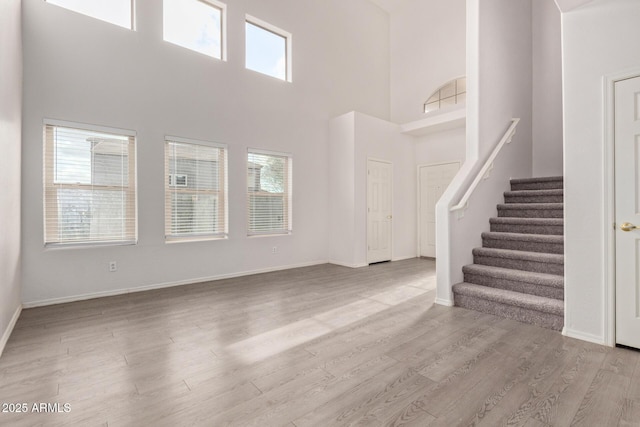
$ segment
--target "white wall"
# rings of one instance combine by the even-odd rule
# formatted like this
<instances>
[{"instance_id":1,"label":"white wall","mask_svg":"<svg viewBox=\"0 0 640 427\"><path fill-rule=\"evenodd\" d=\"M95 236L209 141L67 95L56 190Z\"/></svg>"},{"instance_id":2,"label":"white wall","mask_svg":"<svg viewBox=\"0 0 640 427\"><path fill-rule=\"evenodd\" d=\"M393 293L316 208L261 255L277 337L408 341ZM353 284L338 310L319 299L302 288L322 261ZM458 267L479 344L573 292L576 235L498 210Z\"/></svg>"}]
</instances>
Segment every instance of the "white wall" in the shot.
<instances>
[{"instance_id":1,"label":"white wall","mask_svg":"<svg viewBox=\"0 0 640 427\"><path fill-rule=\"evenodd\" d=\"M605 284L608 276L605 265L610 254L603 236L610 225L604 215L607 209L604 190L606 177L603 157L609 148L603 136L603 104L603 77L632 68L640 70L640 52L637 42L640 38L640 3L636 0L597 0L562 15L563 41L565 144L565 291L566 307L565 318L567 335L604 343L607 337L606 303L608 294Z\"/></svg>"},{"instance_id":2,"label":"white wall","mask_svg":"<svg viewBox=\"0 0 640 427\"><path fill-rule=\"evenodd\" d=\"M329 150L329 202L330 216L329 239L329 261L336 264L352 267L358 267L356 259L355 218L355 113L351 112L332 119L330 123Z\"/></svg>"},{"instance_id":3,"label":"white wall","mask_svg":"<svg viewBox=\"0 0 640 427\"><path fill-rule=\"evenodd\" d=\"M423 165L454 162L458 162L463 163L465 159L466 147L466 130L464 126L459 128L417 137L414 137L415 145L415 160L417 165Z\"/></svg>"},{"instance_id":4,"label":"white wall","mask_svg":"<svg viewBox=\"0 0 640 427\"><path fill-rule=\"evenodd\" d=\"M201 279L326 261L328 252L329 198L328 118L354 109L385 118L389 116L389 16L367 0L317 2L238 0L228 6L228 62L218 61L162 41L162 10L157 0L137 0L137 32L130 31L36 0L23 1L25 88L24 98L23 195L23 300L27 303L62 300L79 295L95 295L167 283L196 281ZM51 250L43 247L42 192L42 122L45 117L136 130L138 147L139 241L136 245ZM230 236L228 240L174 244L164 243L163 138L165 134L225 143L229 145ZM245 229L246 147L288 152L293 154L293 235L281 237L247 238ZM244 15L248 13L293 33L293 83L282 82L244 69ZM118 261L118 272L109 274L107 267L110 260ZM273 246L279 247L276 254L270 253Z\"/></svg>"},{"instance_id":5,"label":"white wall","mask_svg":"<svg viewBox=\"0 0 640 427\"><path fill-rule=\"evenodd\" d=\"M532 59L531 0L494 0L490 2L478 0L469 0L467 11L467 66L468 86L467 109L467 147L466 160L458 174L440 200L436 207L437 229L436 233L438 266L437 302L446 305L453 304L451 286L463 280L462 266L471 263L471 250L480 244L480 234L489 228L488 218L496 215L496 204L502 201L502 192L508 189L510 178L530 177L532 170L531 118L532 114ZM490 179L482 181L469 201L469 207L461 220L449 212L450 207L457 204L495 146L502 137L511 123L511 118L521 118L514 141L504 148L497 159Z\"/></svg>"},{"instance_id":6,"label":"white wall","mask_svg":"<svg viewBox=\"0 0 640 427\"><path fill-rule=\"evenodd\" d=\"M391 13L391 121L398 123L407 123L424 118L423 106L428 97L443 84L455 78L466 75L466 0L407 0L399 4ZM465 128L456 129L413 138L415 146L414 172L417 165L441 163L452 161L464 162L466 147ZM417 236L417 228L411 238L415 240Z\"/></svg>"},{"instance_id":7,"label":"white wall","mask_svg":"<svg viewBox=\"0 0 640 427\"><path fill-rule=\"evenodd\" d=\"M554 0L532 0L533 47L533 176L556 176L563 175L563 148L562 103L562 51L561 28L561 14Z\"/></svg>"},{"instance_id":8,"label":"white wall","mask_svg":"<svg viewBox=\"0 0 640 427\"><path fill-rule=\"evenodd\" d=\"M562 13L567 12L573 9L581 6L593 0L555 0L555 2Z\"/></svg>"},{"instance_id":9,"label":"white wall","mask_svg":"<svg viewBox=\"0 0 640 427\"><path fill-rule=\"evenodd\" d=\"M367 158L389 161L393 164L393 207L392 233L393 237L392 260L397 260L416 257L417 239L417 230L416 203L417 185L415 155L415 149L413 138L399 133L399 125L360 113L355 113L356 122L355 193L356 242L363 242L357 246L356 260L366 262L367 214Z\"/></svg>"},{"instance_id":10,"label":"white wall","mask_svg":"<svg viewBox=\"0 0 640 427\"><path fill-rule=\"evenodd\" d=\"M0 193L0 354L1 354L20 307L21 268L20 217L21 172L22 76L22 51L20 11L22 3L18 0L8 0L0 2L0 140L2 155L0 157L0 181L5 183Z\"/></svg>"},{"instance_id":11,"label":"white wall","mask_svg":"<svg viewBox=\"0 0 640 427\"><path fill-rule=\"evenodd\" d=\"M330 259L333 263L354 267L365 266L367 261L367 162L369 158L387 161L393 163L393 198L392 259L397 260L415 257L417 236L416 201L416 180L415 147L412 137L400 134L399 125L358 112L351 112L331 120L330 129L330 207L331 211L330 250Z\"/></svg>"},{"instance_id":12,"label":"white wall","mask_svg":"<svg viewBox=\"0 0 640 427\"><path fill-rule=\"evenodd\" d=\"M391 121L398 123L405 123L423 118L423 104L437 88L451 79L465 75L465 0L408 0L391 13Z\"/></svg>"}]
</instances>

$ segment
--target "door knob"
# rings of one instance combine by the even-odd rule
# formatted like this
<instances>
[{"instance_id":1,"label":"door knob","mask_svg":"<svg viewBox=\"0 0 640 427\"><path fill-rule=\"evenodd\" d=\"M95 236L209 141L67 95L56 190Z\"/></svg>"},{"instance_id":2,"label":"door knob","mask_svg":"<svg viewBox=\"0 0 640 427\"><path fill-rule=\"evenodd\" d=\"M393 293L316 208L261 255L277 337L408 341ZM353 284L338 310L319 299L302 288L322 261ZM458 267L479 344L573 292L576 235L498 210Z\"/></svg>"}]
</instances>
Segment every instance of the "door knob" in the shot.
<instances>
[{"instance_id":1,"label":"door knob","mask_svg":"<svg viewBox=\"0 0 640 427\"><path fill-rule=\"evenodd\" d=\"M388 215L387 218L388 219L392 219L392 215Z\"/></svg>"},{"instance_id":2,"label":"door knob","mask_svg":"<svg viewBox=\"0 0 640 427\"><path fill-rule=\"evenodd\" d=\"M627 232L631 231L639 228L635 226L636 225L626 222L622 224L621 223L620 228L621 230Z\"/></svg>"}]
</instances>

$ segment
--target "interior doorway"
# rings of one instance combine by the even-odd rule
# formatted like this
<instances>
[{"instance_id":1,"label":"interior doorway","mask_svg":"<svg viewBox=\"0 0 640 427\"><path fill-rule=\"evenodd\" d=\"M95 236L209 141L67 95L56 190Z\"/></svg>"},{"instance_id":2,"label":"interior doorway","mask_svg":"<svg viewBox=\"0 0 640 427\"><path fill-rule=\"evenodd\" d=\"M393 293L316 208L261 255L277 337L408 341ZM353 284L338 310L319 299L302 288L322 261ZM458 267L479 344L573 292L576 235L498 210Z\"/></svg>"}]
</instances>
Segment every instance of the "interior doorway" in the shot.
<instances>
[{"instance_id":1,"label":"interior doorway","mask_svg":"<svg viewBox=\"0 0 640 427\"><path fill-rule=\"evenodd\" d=\"M435 258L436 254L436 223L435 208L436 204L457 173L460 167L460 162L447 163L428 165L422 165L418 167L418 243L419 245L418 252L421 257Z\"/></svg>"},{"instance_id":2,"label":"interior doorway","mask_svg":"<svg viewBox=\"0 0 640 427\"><path fill-rule=\"evenodd\" d=\"M615 86L615 117L614 121L615 169L615 222L616 226L615 245L615 326L616 343L640 349L640 175L640 76L624 80L616 81Z\"/></svg>"},{"instance_id":3,"label":"interior doorway","mask_svg":"<svg viewBox=\"0 0 640 427\"><path fill-rule=\"evenodd\" d=\"M367 165L367 261L369 264L392 260L392 201L393 167L392 163L380 160L369 159Z\"/></svg>"}]
</instances>

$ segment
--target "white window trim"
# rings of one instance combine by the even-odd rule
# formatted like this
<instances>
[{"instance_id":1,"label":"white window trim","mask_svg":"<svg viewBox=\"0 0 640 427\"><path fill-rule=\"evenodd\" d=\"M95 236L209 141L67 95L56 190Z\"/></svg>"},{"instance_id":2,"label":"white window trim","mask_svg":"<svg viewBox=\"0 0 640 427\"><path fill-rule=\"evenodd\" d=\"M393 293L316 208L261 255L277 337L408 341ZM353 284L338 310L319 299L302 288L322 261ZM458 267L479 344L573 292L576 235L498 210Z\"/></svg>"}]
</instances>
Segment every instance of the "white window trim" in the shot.
<instances>
[{"instance_id":1,"label":"white window trim","mask_svg":"<svg viewBox=\"0 0 640 427\"><path fill-rule=\"evenodd\" d=\"M57 7L67 10L71 12L107 23L118 27L127 29L133 31L137 31L136 24L136 4L137 0L130 0L131 8L131 20L128 27L125 27L119 24L97 17L86 14L64 6L53 3L47 0L44 0L45 2Z\"/></svg>"},{"instance_id":2,"label":"white window trim","mask_svg":"<svg viewBox=\"0 0 640 427\"><path fill-rule=\"evenodd\" d=\"M200 0L205 1L220 9L221 11L221 55L220 60L227 61L227 4L214 0Z\"/></svg>"},{"instance_id":3,"label":"white window trim","mask_svg":"<svg viewBox=\"0 0 640 427\"><path fill-rule=\"evenodd\" d=\"M72 128L82 130L92 131L97 132L112 133L135 138L137 135L136 131L132 130L112 127L108 127L99 125L84 123L75 122L53 119L44 118L43 123L44 126L48 125Z\"/></svg>"},{"instance_id":4,"label":"white window trim","mask_svg":"<svg viewBox=\"0 0 640 427\"><path fill-rule=\"evenodd\" d=\"M292 53L293 49L292 44L292 34L282 29L260 19L246 13L245 18L245 22L247 22L284 38L285 40L285 46L286 68L285 77L284 81L292 82L293 68Z\"/></svg>"},{"instance_id":5,"label":"white window trim","mask_svg":"<svg viewBox=\"0 0 640 427\"><path fill-rule=\"evenodd\" d=\"M224 183L222 191L225 200L223 212L225 220L224 221L225 227L222 233L202 233L194 234L170 235L166 234L167 208L165 205L165 243L169 244L178 243L219 240L224 240L228 239L229 231L229 203L228 180L228 144L214 142L168 135L165 135L164 142L164 150L166 150L166 142L175 142L221 149L225 150L224 165ZM166 183L162 186L166 192ZM166 152L164 152L164 158L166 162ZM165 195L165 204L166 202L166 193Z\"/></svg>"},{"instance_id":6,"label":"white window trim","mask_svg":"<svg viewBox=\"0 0 640 427\"><path fill-rule=\"evenodd\" d=\"M136 8L137 0L131 0L131 30L133 31L137 31L137 15Z\"/></svg>"},{"instance_id":7,"label":"white window trim","mask_svg":"<svg viewBox=\"0 0 640 427\"><path fill-rule=\"evenodd\" d=\"M163 41L190 51L215 59L227 62L227 4L214 0L196 0L200 2L207 4L220 10L220 35L221 39L220 50L221 48L220 59L195 50L179 45L165 39L163 34ZM164 25L164 15L163 17L163 27ZM163 15L164 13L164 6L163 8Z\"/></svg>"},{"instance_id":8,"label":"white window trim","mask_svg":"<svg viewBox=\"0 0 640 427\"><path fill-rule=\"evenodd\" d=\"M266 155L272 156L287 157L291 158L293 157L291 153L287 152L276 151L259 149L249 148L247 150L247 155L250 153Z\"/></svg>"},{"instance_id":9,"label":"white window trim","mask_svg":"<svg viewBox=\"0 0 640 427\"><path fill-rule=\"evenodd\" d=\"M228 145L226 144L209 141L180 137L169 135L165 135L165 141L177 142L189 144L199 145L228 150Z\"/></svg>"}]
</instances>

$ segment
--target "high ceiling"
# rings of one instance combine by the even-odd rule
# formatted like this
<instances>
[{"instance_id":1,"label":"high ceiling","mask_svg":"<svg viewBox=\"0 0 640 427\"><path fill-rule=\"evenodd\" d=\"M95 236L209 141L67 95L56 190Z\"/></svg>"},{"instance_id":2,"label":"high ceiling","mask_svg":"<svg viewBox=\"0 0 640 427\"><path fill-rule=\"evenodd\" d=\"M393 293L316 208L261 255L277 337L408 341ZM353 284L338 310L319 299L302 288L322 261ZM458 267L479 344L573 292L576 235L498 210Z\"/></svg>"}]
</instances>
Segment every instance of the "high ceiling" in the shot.
<instances>
[{"instance_id":1,"label":"high ceiling","mask_svg":"<svg viewBox=\"0 0 640 427\"><path fill-rule=\"evenodd\" d=\"M390 13L394 11L404 4L409 0L370 0L381 8ZM566 12L575 8L583 5L593 0L555 0L556 3L561 11L562 12Z\"/></svg>"},{"instance_id":2,"label":"high ceiling","mask_svg":"<svg viewBox=\"0 0 640 427\"><path fill-rule=\"evenodd\" d=\"M566 12L570 10L583 5L593 0L555 0L561 12Z\"/></svg>"}]
</instances>

